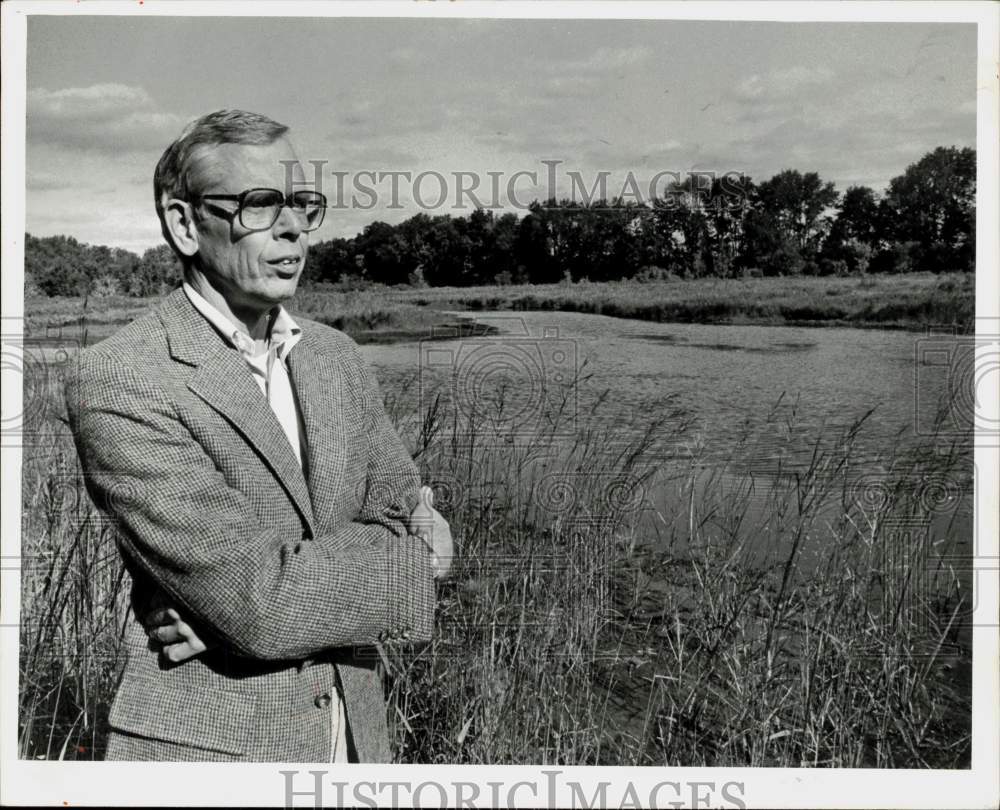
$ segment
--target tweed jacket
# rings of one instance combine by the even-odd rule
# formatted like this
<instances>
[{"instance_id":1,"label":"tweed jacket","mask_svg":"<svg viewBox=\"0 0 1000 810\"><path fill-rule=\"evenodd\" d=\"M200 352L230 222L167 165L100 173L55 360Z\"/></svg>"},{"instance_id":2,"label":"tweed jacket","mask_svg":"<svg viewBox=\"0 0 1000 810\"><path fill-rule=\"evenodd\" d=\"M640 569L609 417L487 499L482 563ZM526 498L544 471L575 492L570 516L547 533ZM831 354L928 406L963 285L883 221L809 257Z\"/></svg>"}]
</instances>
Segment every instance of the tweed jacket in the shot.
<instances>
[{"instance_id":1,"label":"tweed jacket","mask_svg":"<svg viewBox=\"0 0 1000 810\"><path fill-rule=\"evenodd\" d=\"M194 308L180 289L158 306L99 344L83 350L66 386L67 410L88 489L96 504L116 520L119 547L133 580L132 601L135 617L165 603L179 608L202 636L218 640L217 647L174 666L152 649L137 619L127 631L128 661L110 713L109 759L329 762L334 689L343 691L351 759L377 763L390 759L383 685L374 644L407 636L411 643L431 638L434 603L433 576L424 542L407 534L404 521L417 501L419 481L415 466L386 417L377 386L353 341L337 330L301 318L302 339L288 356L289 374L298 396L309 451L306 475L245 362Z\"/></svg>"}]
</instances>

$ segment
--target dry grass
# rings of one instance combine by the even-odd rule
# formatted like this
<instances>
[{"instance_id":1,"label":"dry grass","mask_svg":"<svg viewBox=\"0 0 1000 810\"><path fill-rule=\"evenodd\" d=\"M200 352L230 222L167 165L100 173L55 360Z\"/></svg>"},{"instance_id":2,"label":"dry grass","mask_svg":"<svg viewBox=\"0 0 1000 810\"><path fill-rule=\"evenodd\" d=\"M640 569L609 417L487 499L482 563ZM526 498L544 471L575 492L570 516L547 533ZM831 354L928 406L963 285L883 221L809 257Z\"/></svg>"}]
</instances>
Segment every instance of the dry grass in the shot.
<instances>
[{"instance_id":1,"label":"dry grass","mask_svg":"<svg viewBox=\"0 0 1000 810\"><path fill-rule=\"evenodd\" d=\"M645 436L617 435L616 430L585 430L544 474L555 472L571 491L545 490L540 464L550 429L516 444L483 441L445 409L442 421L425 418L413 438L427 480L459 493L448 505L464 551L458 575L439 604L438 637L428 648L396 657L392 698L400 760L412 762L883 767L960 767L968 764L970 719L968 684L955 680L955 669L969 664L957 628L969 585L944 563L935 565L930 590L914 576L933 564L925 546L892 533L898 517L921 523L935 507L912 486L926 471L919 453L886 460L888 473L870 504L848 474L859 423L788 481L726 483L727 464L705 470L696 456L666 472L653 454L653 438L667 430L686 431L683 414L664 414ZM655 515L659 533L640 520L644 499L631 497L657 486L677 488L673 513ZM759 535L748 504L762 489L771 545L764 554L747 539ZM931 464L936 481L965 472L967 458L955 449ZM743 447L735 447L732 464L738 468Z\"/></svg>"},{"instance_id":2,"label":"dry grass","mask_svg":"<svg viewBox=\"0 0 1000 810\"><path fill-rule=\"evenodd\" d=\"M123 662L122 636L128 616L128 581L116 550L111 525L93 507L85 491L72 441L62 417L64 411L59 377L52 373L26 390L26 440L23 458L22 493L22 554L20 650L19 743L21 757L90 759L103 754L107 714ZM27 370L39 373L38 365Z\"/></svg>"},{"instance_id":3,"label":"dry grass","mask_svg":"<svg viewBox=\"0 0 1000 810\"><path fill-rule=\"evenodd\" d=\"M929 439L925 454L887 448L880 497L866 500L854 489L853 429L833 444L819 441L811 466L774 479L725 484L747 448L734 446L731 461L706 468L696 454L665 467L653 448L665 433L689 430L684 413L662 413L641 436L614 428L614 402L602 400L586 424L576 424L570 406L533 434L511 441L480 420L458 412L444 390L416 410L412 380L384 380L388 407L461 543L462 555L453 580L441 589L436 638L429 646L392 655L390 710L399 761L410 762L918 767L968 767L972 696L963 677L970 653L958 630L968 584L940 562L930 591L913 577L934 562L920 543L902 542L892 529L900 517L919 524L933 509L912 485L913 481L968 474L968 454ZM87 500L62 412L59 376L50 365L29 368L26 434L32 440L23 471L23 553L19 726L21 757L99 759L103 754L107 711L122 664L122 631L127 619L127 583L108 528ZM762 497L769 540L764 554L747 537L764 536L749 505ZM670 489L668 511L652 513L645 496L658 487Z\"/></svg>"},{"instance_id":4,"label":"dry grass","mask_svg":"<svg viewBox=\"0 0 1000 810\"><path fill-rule=\"evenodd\" d=\"M289 306L290 311L347 332L360 342L379 339L382 333L423 335L429 333L434 325L440 325L445 319L436 311L410 303L390 301L381 290L342 291L330 288L302 288ZM117 296L90 300L78 297L39 297L26 299L25 306L27 332L34 334L54 334L86 344L102 340L159 302L159 297L133 298Z\"/></svg>"},{"instance_id":5,"label":"dry grass","mask_svg":"<svg viewBox=\"0 0 1000 810\"><path fill-rule=\"evenodd\" d=\"M380 332L394 337L425 336L442 323L441 310L564 310L663 322L710 323L744 323L816 326L850 326L921 329L930 326L950 325L968 331L974 318L975 275L962 273L944 275L918 274L815 278L709 279L686 281L582 283L567 285L530 285L457 288L390 288L377 286L356 290L324 285L302 286L289 308L293 312L338 328L363 341L379 339ZM86 318L91 340L103 338L157 302L156 298L137 299L118 296L89 301L79 298L31 298L26 301L27 327L38 333L60 328L65 336L79 337L82 317Z\"/></svg>"},{"instance_id":6,"label":"dry grass","mask_svg":"<svg viewBox=\"0 0 1000 810\"><path fill-rule=\"evenodd\" d=\"M954 325L967 330L974 320L974 275L961 273L941 276L925 273L889 276L877 275L860 277L728 279L713 278L687 281L579 283L568 285L525 285L505 287L445 288L391 291L390 300L448 309L496 310L500 309L573 311L664 322L707 323L744 323L816 326L820 325L919 328L930 325Z\"/></svg>"}]
</instances>

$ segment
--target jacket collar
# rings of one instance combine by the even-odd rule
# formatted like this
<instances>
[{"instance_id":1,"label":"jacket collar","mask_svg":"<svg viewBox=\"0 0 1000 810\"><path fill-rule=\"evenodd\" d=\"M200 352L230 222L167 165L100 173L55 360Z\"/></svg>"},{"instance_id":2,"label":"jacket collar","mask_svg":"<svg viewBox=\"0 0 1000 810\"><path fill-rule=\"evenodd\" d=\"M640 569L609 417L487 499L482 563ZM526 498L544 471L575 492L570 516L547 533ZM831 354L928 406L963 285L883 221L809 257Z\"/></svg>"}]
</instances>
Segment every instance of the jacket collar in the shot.
<instances>
[{"instance_id":1,"label":"jacket collar","mask_svg":"<svg viewBox=\"0 0 1000 810\"><path fill-rule=\"evenodd\" d=\"M172 358L188 365L199 366L203 360L215 353L219 347L225 346L222 338L206 319L199 314L182 288L178 288L167 297L159 308L159 316L165 330L169 350Z\"/></svg>"},{"instance_id":2,"label":"jacket collar","mask_svg":"<svg viewBox=\"0 0 1000 810\"><path fill-rule=\"evenodd\" d=\"M164 327L171 357L177 361L195 367L187 383L189 389L230 422L264 460L285 489L301 514L310 535L315 535L314 516L308 486L301 467L276 417L264 398L243 358L197 310L181 288L169 295L159 309L159 316ZM310 425L307 420L307 444L311 444ZM307 361L304 366L311 369L313 365Z\"/></svg>"},{"instance_id":3,"label":"jacket collar","mask_svg":"<svg viewBox=\"0 0 1000 810\"><path fill-rule=\"evenodd\" d=\"M240 328L206 299L190 284L184 282L182 289L197 311L217 329L223 337L249 361L255 356L255 342L246 331ZM301 337L302 330L283 307L279 305L271 310L269 314L268 333L269 345L277 346L279 358L284 359Z\"/></svg>"}]
</instances>

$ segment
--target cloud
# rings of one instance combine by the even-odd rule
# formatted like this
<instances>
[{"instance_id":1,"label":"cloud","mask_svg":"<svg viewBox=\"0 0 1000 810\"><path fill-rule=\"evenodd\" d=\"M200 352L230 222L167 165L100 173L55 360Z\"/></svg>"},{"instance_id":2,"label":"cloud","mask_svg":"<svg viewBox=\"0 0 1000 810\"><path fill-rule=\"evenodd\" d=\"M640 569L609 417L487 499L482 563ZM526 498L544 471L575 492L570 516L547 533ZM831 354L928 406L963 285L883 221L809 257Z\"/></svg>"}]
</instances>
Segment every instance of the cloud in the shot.
<instances>
[{"instance_id":1,"label":"cloud","mask_svg":"<svg viewBox=\"0 0 1000 810\"><path fill-rule=\"evenodd\" d=\"M536 106L544 106L557 99L578 100L591 99L600 94L601 90L606 88L598 76L578 75L560 75L541 79L537 86L539 96L522 100L522 103L532 104Z\"/></svg>"},{"instance_id":2,"label":"cloud","mask_svg":"<svg viewBox=\"0 0 1000 810\"><path fill-rule=\"evenodd\" d=\"M146 108L152 106L152 99L143 88L107 82L86 87L68 88L52 91L42 88L32 89L28 94L29 110L36 116L65 121L94 120L102 121L117 117L124 108Z\"/></svg>"},{"instance_id":3,"label":"cloud","mask_svg":"<svg viewBox=\"0 0 1000 810\"><path fill-rule=\"evenodd\" d=\"M410 69L426 61L426 54L413 47L407 46L403 46L390 51L385 58L387 63L397 68L405 68Z\"/></svg>"},{"instance_id":4,"label":"cloud","mask_svg":"<svg viewBox=\"0 0 1000 810\"><path fill-rule=\"evenodd\" d=\"M377 102L367 98L351 100L336 111L327 134L328 140L338 145L346 143L377 140L392 135L397 141L401 140L401 133L411 134L439 130L449 121L461 118L460 113L445 104L420 104L411 99L394 99L384 98Z\"/></svg>"},{"instance_id":5,"label":"cloud","mask_svg":"<svg viewBox=\"0 0 1000 810\"><path fill-rule=\"evenodd\" d=\"M733 131L758 124L769 125L776 121L814 114L817 109L828 107L841 107L851 89L851 78L825 67L814 67L798 65L762 73L752 73L736 83L719 100L715 112L727 118Z\"/></svg>"},{"instance_id":6,"label":"cloud","mask_svg":"<svg viewBox=\"0 0 1000 810\"><path fill-rule=\"evenodd\" d=\"M828 84L836 77L836 73L828 68L794 66L786 69L776 70L766 74L753 74L737 84L734 90L735 99L748 102L775 101L788 100L797 96L804 91L812 90Z\"/></svg>"},{"instance_id":7,"label":"cloud","mask_svg":"<svg viewBox=\"0 0 1000 810\"><path fill-rule=\"evenodd\" d=\"M766 129L740 133L713 146L719 156L728 156L729 161L739 169L753 167L754 180L760 181L785 168L818 171L823 179L836 180L841 191L849 184L873 183L875 187L884 186L890 176L900 174L906 166L938 146L962 146L975 144L975 114L931 105L909 107L902 105L894 110L858 106L849 114L807 115L800 111L782 120L772 122Z\"/></svg>"},{"instance_id":8,"label":"cloud","mask_svg":"<svg viewBox=\"0 0 1000 810\"><path fill-rule=\"evenodd\" d=\"M463 81L427 95L417 95L392 86L377 96L342 92L336 100L325 135L340 162L376 159L390 164L438 163L460 156L476 164L523 163L526 156L565 154L592 146L601 149L601 137L620 145L620 139L607 133L617 125L605 123L589 132L566 123L598 99L610 99L620 86L618 74L627 71L632 75L655 54L650 47L633 45L625 47L604 47L572 53L562 58L536 55L525 59L516 75L498 81L496 76L471 73ZM411 45L390 52L390 61L413 61L427 56Z\"/></svg>"},{"instance_id":9,"label":"cloud","mask_svg":"<svg viewBox=\"0 0 1000 810\"><path fill-rule=\"evenodd\" d=\"M163 243L163 238L151 203L144 199L133 201L130 196L87 206L59 207L64 194L54 192L39 192L34 205L29 205L26 226L26 230L36 236L70 234L85 243L118 246L141 254L145 249Z\"/></svg>"},{"instance_id":10,"label":"cloud","mask_svg":"<svg viewBox=\"0 0 1000 810\"><path fill-rule=\"evenodd\" d=\"M588 55L575 58L559 60L532 58L527 61L527 66L532 70L551 72L555 69L560 75L565 75L601 73L632 67L645 62L653 56L653 50L646 46L633 46L616 48L604 46L597 49Z\"/></svg>"},{"instance_id":11,"label":"cloud","mask_svg":"<svg viewBox=\"0 0 1000 810\"><path fill-rule=\"evenodd\" d=\"M141 87L115 83L104 83L88 86L53 90L38 88L29 91L27 99L27 137L29 144L58 146L64 148L116 153L127 151L160 151L180 130L185 121L178 115L159 111L150 95Z\"/></svg>"},{"instance_id":12,"label":"cloud","mask_svg":"<svg viewBox=\"0 0 1000 810\"><path fill-rule=\"evenodd\" d=\"M387 167L412 167L419 163L420 157L413 152L396 148L389 140L381 143L374 143L368 142L356 145L348 145L338 150L340 154L340 162L350 166L368 168L383 169Z\"/></svg>"},{"instance_id":13,"label":"cloud","mask_svg":"<svg viewBox=\"0 0 1000 810\"><path fill-rule=\"evenodd\" d=\"M29 169L26 174L26 188L29 190L39 191L58 190L65 188L66 184L66 179L62 176L54 172L38 171Z\"/></svg>"}]
</instances>

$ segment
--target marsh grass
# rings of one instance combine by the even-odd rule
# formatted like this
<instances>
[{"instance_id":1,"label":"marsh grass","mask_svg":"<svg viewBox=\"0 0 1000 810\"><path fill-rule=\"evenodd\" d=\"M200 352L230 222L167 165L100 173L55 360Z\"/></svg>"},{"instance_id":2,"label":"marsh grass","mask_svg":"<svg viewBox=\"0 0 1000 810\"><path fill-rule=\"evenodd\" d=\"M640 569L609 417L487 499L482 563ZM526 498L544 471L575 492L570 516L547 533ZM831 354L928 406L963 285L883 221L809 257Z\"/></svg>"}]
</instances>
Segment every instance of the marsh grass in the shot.
<instances>
[{"instance_id":1,"label":"marsh grass","mask_svg":"<svg viewBox=\"0 0 1000 810\"><path fill-rule=\"evenodd\" d=\"M464 488L449 505L463 554L454 581L442 594L436 640L425 649L396 655L391 694L399 758L411 762L882 767L963 767L969 758L970 692L956 672L970 662L958 626L967 620L968 582L917 538L895 534L899 522L922 527L939 504L929 503L924 479L955 481L968 474L966 456L954 445L930 462L919 453L899 451L874 489L859 489L852 473L854 444L865 416L831 442L818 441L810 463L783 478L726 485L727 463L705 468L696 455L665 475L653 445L664 431L687 432L683 413L667 414L644 435L621 434L614 428L584 431L557 463L567 487L561 510L540 510L539 460L558 426L513 444L483 441L471 456L467 445L439 439L458 432L455 412L445 410L432 441L416 436L426 479ZM643 504L623 493L639 493L644 502L657 485L675 489L674 511L643 518ZM770 547L761 550L754 520L769 523ZM745 447L736 446L729 464L738 469Z\"/></svg>"},{"instance_id":2,"label":"marsh grass","mask_svg":"<svg viewBox=\"0 0 1000 810\"><path fill-rule=\"evenodd\" d=\"M355 290L346 285L313 284L302 286L290 306L292 312L345 331L361 342L378 340L380 333L425 337L448 320L441 310L546 310L571 311L662 322L701 323L742 323L807 326L844 326L917 329L948 325L967 332L974 321L975 275L962 272L948 275L915 274L848 277L801 277L681 280L643 283L617 282L510 286L421 288L370 286ZM115 296L98 299L33 297L26 300L26 327L31 331L77 337L85 316L94 339L105 337L156 303L158 299Z\"/></svg>"},{"instance_id":3,"label":"marsh grass","mask_svg":"<svg viewBox=\"0 0 1000 810\"><path fill-rule=\"evenodd\" d=\"M376 290L341 290L323 286L302 289L288 306L291 312L347 332L360 342L376 339L382 332L409 333L420 336L430 333L433 326L442 324L446 320L439 312L409 303L390 300L384 293ZM26 300L26 328L29 334L56 336L75 339L81 338L86 325L89 340L94 342L108 336L159 302L160 297L138 298L116 296L97 299L65 297L37 297Z\"/></svg>"},{"instance_id":4,"label":"marsh grass","mask_svg":"<svg viewBox=\"0 0 1000 810\"><path fill-rule=\"evenodd\" d=\"M33 439L23 447L22 490L22 522L19 725L19 753L22 758L63 759L89 759L103 755L107 714L123 663L122 635L128 615L128 581L117 554L110 522L93 507L86 495L71 437L62 417L63 410L60 378L47 374L44 385L36 387L25 413L25 435Z\"/></svg>"},{"instance_id":5,"label":"marsh grass","mask_svg":"<svg viewBox=\"0 0 1000 810\"><path fill-rule=\"evenodd\" d=\"M747 323L777 325L921 328L927 326L952 325L967 331L974 321L975 275L960 273L940 276L928 273L850 277L799 277L679 280L643 283L617 282L397 290L388 293L393 300L456 310L546 310L571 311L662 322L699 323Z\"/></svg>"},{"instance_id":6,"label":"marsh grass","mask_svg":"<svg viewBox=\"0 0 1000 810\"><path fill-rule=\"evenodd\" d=\"M875 498L857 490L853 444L862 421L832 442L819 440L810 464L764 480L732 475L749 445L732 447L731 458L706 464L695 451L666 465L655 448L665 435L683 436L692 429L686 413L665 411L638 433L615 426L613 398L599 399L593 419L578 425L569 407L532 434L509 437L454 406L445 390L423 398L415 419L413 381L383 382L388 408L461 544L454 575L440 590L435 641L417 650L390 650L389 712L399 762L887 767L968 767L970 752L971 692L968 684L967 582L921 543L900 539L894 528L902 518L920 524L934 508L912 485L924 477L968 474L968 455L929 436L923 451L889 450ZM69 434L61 417L60 379L53 373L38 387L26 416L29 433L45 440L25 451L23 479L19 750L25 758L100 758L103 754L107 712L121 670L128 583L114 549L112 530L87 501ZM914 575L933 568L934 587Z\"/></svg>"}]
</instances>

